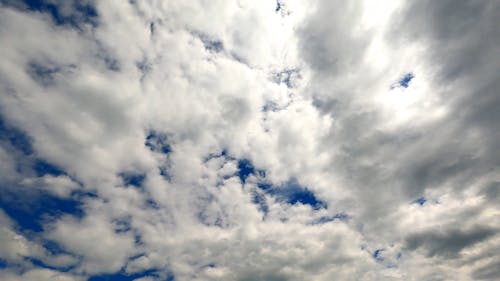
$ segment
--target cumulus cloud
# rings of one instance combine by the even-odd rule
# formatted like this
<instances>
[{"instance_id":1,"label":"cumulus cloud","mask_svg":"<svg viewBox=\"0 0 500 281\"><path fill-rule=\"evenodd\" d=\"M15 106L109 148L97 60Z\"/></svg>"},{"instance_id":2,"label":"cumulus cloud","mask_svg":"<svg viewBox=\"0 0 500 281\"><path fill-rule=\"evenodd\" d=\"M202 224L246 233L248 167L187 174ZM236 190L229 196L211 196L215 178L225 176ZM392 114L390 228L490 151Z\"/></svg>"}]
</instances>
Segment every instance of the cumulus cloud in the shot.
<instances>
[{"instance_id":1,"label":"cumulus cloud","mask_svg":"<svg viewBox=\"0 0 500 281\"><path fill-rule=\"evenodd\" d=\"M383 1L267 1L47 1L0 1L0 135L0 278L8 280L357 280L496 280L500 255L499 184L499 67L499 1L468 2L444 1Z\"/></svg>"}]
</instances>

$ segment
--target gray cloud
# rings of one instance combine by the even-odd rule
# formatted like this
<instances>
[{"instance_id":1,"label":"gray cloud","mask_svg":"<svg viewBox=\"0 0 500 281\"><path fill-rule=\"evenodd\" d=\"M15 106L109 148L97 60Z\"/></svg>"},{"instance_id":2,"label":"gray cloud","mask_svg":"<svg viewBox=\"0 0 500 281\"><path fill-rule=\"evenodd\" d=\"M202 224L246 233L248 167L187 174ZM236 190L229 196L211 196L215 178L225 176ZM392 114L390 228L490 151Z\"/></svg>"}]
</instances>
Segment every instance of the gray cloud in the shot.
<instances>
[{"instance_id":1,"label":"gray cloud","mask_svg":"<svg viewBox=\"0 0 500 281\"><path fill-rule=\"evenodd\" d=\"M307 19L306 23L299 31L302 53L305 60L316 70L318 75L325 74L329 74L332 79L338 74L342 75L353 71L361 59L364 51L370 39L370 32L357 31L361 14L361 4L356 2L346 3L339 1L318 1L312 16Z\"/></svg>"},{"instance_id":2,"label":"gray cloud","mask_svg":"<svg viewBox=\"0 0 500 281\"><path fill-rule=\"evenodd\" d=\"M483 280L493 280L497 279L500 274L500 262L493 262L481 268L479 268L473 272L472 277L476 279Z\"/></svg>"},{"instance_id":3,"label":"gray cloud","mask_svg":"<svg viewBox=\"0 0 500 281\"><path fill-rule=\"evenodd\" d=\"M410 250L415 250L419 248L424 248L426 251L426 255L430 257L436 256L440 256L448 258L458 258L460 251L477 243L479 243L497 233L497 229L483 228L480 227L468 230L460 229L449 229L442 231L437 230L413 234L406 238L406 247Z\"/></svg>"}]
</instances>

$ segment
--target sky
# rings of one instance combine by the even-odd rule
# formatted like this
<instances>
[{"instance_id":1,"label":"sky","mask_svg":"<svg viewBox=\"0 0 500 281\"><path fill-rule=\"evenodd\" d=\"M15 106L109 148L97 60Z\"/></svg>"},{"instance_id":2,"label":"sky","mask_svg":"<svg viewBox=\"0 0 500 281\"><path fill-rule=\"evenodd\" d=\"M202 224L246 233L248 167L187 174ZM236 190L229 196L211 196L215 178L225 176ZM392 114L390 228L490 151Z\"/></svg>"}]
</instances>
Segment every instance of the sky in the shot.
<instances>
[{"instance_id":1,"label":"sky","mask_svg":"<svg viewBox=\"0 0 500 281\"><path fill-rule=\"evenodd\" d=\"M500 1L434 0L341 1L337 0L196 0L190 1L0 0L0 279L7 281L192 281L464 280L500 280Z\"/></svg>"}]
</instances>

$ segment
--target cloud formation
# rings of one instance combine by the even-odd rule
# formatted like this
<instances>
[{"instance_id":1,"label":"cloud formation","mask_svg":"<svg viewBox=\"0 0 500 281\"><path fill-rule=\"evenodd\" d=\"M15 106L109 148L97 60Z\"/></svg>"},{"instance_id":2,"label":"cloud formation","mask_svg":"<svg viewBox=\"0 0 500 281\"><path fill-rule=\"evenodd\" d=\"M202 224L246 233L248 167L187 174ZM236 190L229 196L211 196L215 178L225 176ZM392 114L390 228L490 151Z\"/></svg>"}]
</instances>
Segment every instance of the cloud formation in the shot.
<instances>
[{"instance_id":1,"label":"cloud formation","mask_svg":"<svg viewBox=\"0 0 500 281\"><path fill-rule=\"evenodd\" d=\"M5 1L0 3L0 146L0 280L241 280L497 280L500 248L500 180L499 89L500 58L499 1L383 1L245 1Z\"/></svg>"}]
</instances>

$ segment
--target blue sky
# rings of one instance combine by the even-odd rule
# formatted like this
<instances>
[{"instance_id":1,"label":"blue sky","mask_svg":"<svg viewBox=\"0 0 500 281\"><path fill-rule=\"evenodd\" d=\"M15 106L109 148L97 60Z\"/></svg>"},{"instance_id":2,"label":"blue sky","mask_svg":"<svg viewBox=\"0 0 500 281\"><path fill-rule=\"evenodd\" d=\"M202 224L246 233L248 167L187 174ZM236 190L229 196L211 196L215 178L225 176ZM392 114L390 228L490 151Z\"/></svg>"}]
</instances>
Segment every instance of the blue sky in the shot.
<instances>
[{"instance_id":1,"label":"blue sky","mask_svg":"<svg viewBox=\"0 0 500 281\"><path fill-rule=\"evenodd\" d=\"M498 1L469 2L429 1L344 2L323 0L193 1L4 1L0 2L0 137L0 280L29 280L97 281L262 280L498 280L500 273L500 200L499 110Z\"/></svg>"}]
</instances>

